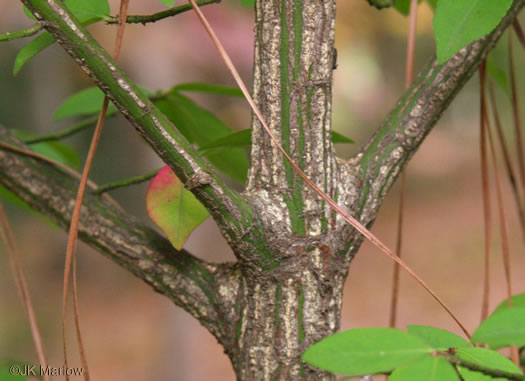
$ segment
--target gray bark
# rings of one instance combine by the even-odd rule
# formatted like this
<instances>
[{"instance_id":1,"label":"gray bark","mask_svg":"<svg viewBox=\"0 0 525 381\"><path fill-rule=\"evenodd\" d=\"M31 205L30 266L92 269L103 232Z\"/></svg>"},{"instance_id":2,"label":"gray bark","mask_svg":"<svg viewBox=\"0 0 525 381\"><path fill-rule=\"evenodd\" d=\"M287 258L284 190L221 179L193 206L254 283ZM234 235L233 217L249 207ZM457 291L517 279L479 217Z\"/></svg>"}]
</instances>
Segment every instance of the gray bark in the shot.
<instances>
[{"instance_id":1,"label":"gray bark","mask_svg":"<svg viewBox=\"0 0 525 381\"><path fill-rule=\"evenodd\" d=\"M235 193L219 180L211 169L134 85L80 25L55 0L22 0L101 88L210 211L238 259L236 264L211 265L169 247L165 239L150 231L134 219L92 195L87 197L81 227L81 238L104 252L191 313L218 338L231 360L239 380L332 380L334 376L307 366L299 358L308 346L339 329L343 285L351 262L363 239L309 189L295 173L266 135L257 121L253 120L252 159L247 189L241 194ZM335 0L257 0L256 5L256 40L253 94L269 125L287 151L315 183L367 226L372 224L386 192L456 94L476 70L482 60L525 3L517 0L506 17L494 32L464 49L444 65L433 62L423 71L370 141L356 157L346 161L336 158L330 139ZM63 227L67 226L76 182L59 171L15 153L0 151L0 182L43 213L50 216ZM16 142L3 131L1 140ZM122 228L118 221L125 221L130 228Z\"/></svg>"}]
</instances>

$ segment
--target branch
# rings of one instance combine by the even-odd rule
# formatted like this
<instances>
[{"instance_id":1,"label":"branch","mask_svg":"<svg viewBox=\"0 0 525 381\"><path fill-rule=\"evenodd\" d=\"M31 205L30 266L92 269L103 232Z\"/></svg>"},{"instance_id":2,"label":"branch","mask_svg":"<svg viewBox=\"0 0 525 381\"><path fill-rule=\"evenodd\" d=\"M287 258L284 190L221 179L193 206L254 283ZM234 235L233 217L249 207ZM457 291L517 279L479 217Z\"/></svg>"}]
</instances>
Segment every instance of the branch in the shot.
<instances>
[{"instance_id":1,"label":"branch","mask_svg":"<svg viewBox=\"0 0 525 381\"><path fill-rule=\"evenodd\" d=\"M218 293L219 283L226 283L230 287L229 279L221 274L232 265L218 265L207 263L193 256L185 250L178 251L172 247L169 241L141 222L106 200L97 196L93 188L88 188L82 209L79 230L80 239L103 253L115 262L152 286L156 291L167 296L197 319L221 341L225 338L227 326L224 321L222 306L227 302ZM48 163L42 162L15 152L0 150L0 184L16 194L33 208L50 218L61 228L68 229L79 180ZM11 135L4 127L0 126L0 140L27 149L22 143Z\"/></svg>"},{"instance_id":2,"label":"branch","mask_svg":"<svg viewBox=\"0 0 525 381\"><path fill-rule=\"evenodd\" d=\"M160 169L156 169L151 171L146 174L133 177L122 180L120 180L101 186L96 190L96 194L101 194L117 189L128 186L137 184L148 181L154 177L159 173Z\"/></svg>"},{"instance_id":3,"label":"branch","mask_svg":"<svg viewBox=\"0 0 525 381\"><path fill-rule=\"evenodd\" d=\"M131 15L126 18L126 23L139 23L144 25L148 23L156 22L166 18L172 17L177 15L188 11L192 9L190 4L185 4L180 6L174 7L167 10L163 11L150 15ZM223 0L202 0L197 2L199 6L203 6L221 2ZM118 20L118 16L111 16L104 19L107 24L117 24Z\"/></svg>"},{"instance_id":4,"label":"branch","mask_svg":"<svg viewBox=\"0 0 525 381\"><path fill-rule=\"evenodd\" d=\"M508 13L497 28L487 36L470 44L445 64L439 65L435 59L424 69L387 118L385 122L361 151L350 163L358 161L359 179L362 183L358 205L358 216L365 225L373 221L383 198L397 177L458 92L476 71L482 60L494 46L506 28L511 26L517 14L525 4L524 0L514 1Z\"/></svg>"},{"instance_id":5,"label":"branch","mask_svg":"<svg viewBox=\"0 0 525 381\"><path fill-rule=\"evenodd\" d=\"M179 178L195 195L210 212L227 240L231 243L242 243L245 235L245 227L253 225L254 212L247 202L237 193L228 187L219 178L212 167L204 160L175 127L151 102L123 72L106 52L60 2L53 0L21 0L55 39L75 60L81 67L96 83L159 155L174 171ZM246 252L246 250L235 250L234 244L234 252Z\"/></svg>"},{"instance_id":6,"label":"branch","mask_svg":"<svg viewBox=\"0 0 525 381\"><path fill-rule=\"evenodd\" d=\"M30 145L46 141L54 141L64 139L84 130L94 127L97 121L98 116L92 116L94 117L89 117L68 128L59 131L46 133L41 134L24 139L23 138L23 142Z\"/></svg>"},{"instance_id":7,"label":"branch","mask_svg":"<svg viewBox=\"0 0 525 381\"><path fill-rule=\"evenodd\" d=\"M150 15L131 15L126 18L126 23L133 24L142 24L153 23L191 10L190 4L187 4L176 7ZM37 23L30 27L22 30L0 34L0 42L33 36L42 30L42 26ZM118 16L109 16L102 19L108 24L118 24ZM223 0L202 0L198 2L198 6L203 6L221 2Z\"/></svg>"},{"instance_id":8,"label":"branch","mask_svg":"<svg viewBox=\"0 0 525 381\"><path fill-rule=\"evenodd\" d=\"M34 24L33 26L26 29L21 30L12 32L8 32L4 34L0 34L0 42L4 41L8 41L21 38L29 37L34 35L41 31L42 29L41 25L37 24Z\"/></svg>"},{"instance_id":9,"label":"branch","mask_svg":"<svg viewBox=\"0 0 525 381\"><path fill-rule=\"evenodd\" d=\"M488 367L472 362L460 358L460 357L446 353L440 353L449 363L455 366L459 366L473 371L478 372L491 377L499 379L504 378L510 380L514 380L521 381L525 380L525 376L523 374L515 373L510 372L498 369Z\"/></svg>"}]
</instances>

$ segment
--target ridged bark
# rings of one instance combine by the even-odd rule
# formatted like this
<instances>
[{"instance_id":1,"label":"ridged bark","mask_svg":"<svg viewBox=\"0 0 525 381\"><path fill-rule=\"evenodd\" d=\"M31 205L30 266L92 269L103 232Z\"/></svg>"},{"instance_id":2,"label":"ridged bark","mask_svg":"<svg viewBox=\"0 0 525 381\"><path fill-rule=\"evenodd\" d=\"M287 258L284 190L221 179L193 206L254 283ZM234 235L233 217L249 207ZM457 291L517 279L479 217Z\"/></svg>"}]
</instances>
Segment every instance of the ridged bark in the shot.
<instances>
[{"instance_id":1,"label":"ridged bark","mask_svg":"<svg viewBox=\"0 0 525 381\"><path fill-rule=\"evenodd\" d=\"M121 111L210 211L238 259L236 264L211 265L166 246L165 240L119 210L112 211L108 221L105 203L88 195L84 204L90 213L83 213L80 237L143 279L201 321L220 341L231 360L239 381L302 380L331 380L335 377L301 363L300 356L307 347L339 329L343 286L351 260L362 242L362 237L324 204L302 181L271 142L257 121L253 121L251 165L247 190L239 195L227 187L173 126L144 96L78 22L56 0L22 0L42 24L114 102ZM256 0L254 96L272 130L290 155L315 183L368 227L373 223L385 194L453 98L470 77L524 4L524 0L516 0L502 23L489 36L473 43L442 66L433 61L416 80L369 142L357 156L347 161L336 159L331 141L331 100L332 72L335 62L334 48L335 0ZM21 195L27 202L65 227L69 218L75 182L55 169L31 159L21 160L16 153L2 153L0 184ZM122 221L131 222L131 228L122 229ZM130 247L127 238L140 244Z\"/></svg>"},{"instance_id":2,"label":"ridged bark","mask_svg":"<svg viewBox=\"0 0 525 381\"><path fill-rule=\"evenodd\" d=\"M343 285L347 266L335 257L342 248L333 239L336 226L336 216L301 179L271 141L259 122L255 118L252 123L252 141L251 164L247 189L244 195L255 208L266 235L265 248L274 260L271 266L254 268L250 263L242 264L243 278L238 297L238 313L236 317L236 350L232 360L239 380L329 380L333 377L301 363L300 356L306 348L323 337L336 331L339 327ZM283 1L261 0L256 2L256 21L254 83L253 95L271 129L284 148L307 175L322 189L333 197L343 193L337 187L341 180L331 139L332 74L336 57L334 48L335 0L287 0Z\"/></svg>"}]
</instances>

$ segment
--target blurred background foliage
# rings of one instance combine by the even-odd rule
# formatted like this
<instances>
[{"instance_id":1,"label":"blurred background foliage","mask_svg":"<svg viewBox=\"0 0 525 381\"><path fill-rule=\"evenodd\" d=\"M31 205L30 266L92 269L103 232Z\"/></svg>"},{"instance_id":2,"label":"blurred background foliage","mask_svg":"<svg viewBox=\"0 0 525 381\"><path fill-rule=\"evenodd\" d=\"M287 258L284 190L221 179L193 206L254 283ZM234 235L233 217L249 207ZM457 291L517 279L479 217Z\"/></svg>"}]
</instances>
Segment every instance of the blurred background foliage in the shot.
<instances>
[{"instance_id":1,"label":"blurred background foliage","mask_svg":"<svg viewBox=\"0 0 525 381\"><path fill-rule=\"evenodd\" d=\"M479 323L481 293L483 239L478 142L479 86L477 76L462 90L409 165L404 255L407 261L451 306L470 329ZM93 379L126 380L234 380L229 361L213 337L191 317L137 279L82 243L78 251L81 318ZM394 9L378 11L363 0L340 0L337 5L336 43L339 64L335 74L333 118L335 130L355 140L355 145L337 145L341 157L349 157L357 152L383 120L403 92L407 19ZM205 82L233 86L233 81L194 14L190 12L146 26L132 24L127 27L120 64L137 83L153 91L167 89L181 82ZM54 111L69 95L93 84L59 46L54 45L27 64L15 78L12 74L14 58L27 39L0 43L0 123L10 128L38 134L71 126L72 120L53 121ZM62 364L60 319L62 282L66 234L34 214L7 204L8 213L14 226L50 363L55 366ZM392 264L366 242L352 264L346 286L341 329L387 325ZM107 122L90 177L99 184L144 173L161 166L161 162L120 115ZM205 7L205 12L247 83L252 82L254 11L241 5L240 0L224 0L219 4ZM13 358L36 363L31 337L4 254L0 251L0 358ZM445 313L413 281L402 275L399 326L411 323L426 324L458 331ZM249 127L250 113L246 102L239 98L192 93L190 97L210 110L232 129L238 131ZM202 258L213 261L231 261L235 258L209 218L193 233L185 247ZM509 220L515 293L525 291L525 278L519 275L525 264L523 245L509 187L504 185ZM415 66L417 72L428 62L435 49L432 34L432 10L425 2L419 8ZM394 186L372 230L390 246L394 247L398 189ZM0 0L0 34L31 26L18 2ZM147 183L111 193L132 213L146 220L145 198ZM498 239L496 234L494 244L492 305L504 298L503 274ZM116 27L99 23L88 28L106 49L112 51ZM158 1L131 0L130 14L148 14L165 9ZM506 133L511 140L511 116L508 96L497 88ZM83 163L91 133L84 132L66 140L78 151ZM507 69L506 34L492 59L503 68ZM525 54L516 48L517 69L525 66ZM525 76L520 75L518 88L524 105ZM119 1L111 0L112 14L116 14Z\"/></svg>"}]
</instances>

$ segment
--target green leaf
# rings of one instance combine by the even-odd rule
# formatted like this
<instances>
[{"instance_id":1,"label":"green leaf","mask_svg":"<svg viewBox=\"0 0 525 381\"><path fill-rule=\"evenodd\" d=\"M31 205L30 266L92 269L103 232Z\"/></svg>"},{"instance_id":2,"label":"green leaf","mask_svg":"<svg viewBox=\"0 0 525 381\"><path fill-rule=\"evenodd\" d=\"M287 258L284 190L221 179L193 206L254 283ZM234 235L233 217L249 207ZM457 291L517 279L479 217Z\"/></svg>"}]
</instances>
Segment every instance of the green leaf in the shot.
<instances>
[{"instance_id":1,"label":"green leaf","mask_svg":"<svg viewBox=\"0 0 525 381\"><path fill-rule=\"evenodd\" d=\"M368 3L378 9L386 8L392 6L394 0L368 0Z\"/></svg>"},{"instance_id":2,"label":"green leaf","mask_svg":"<svg viewBox=\"0 0 525 381\"><path fill-rule=\"evenodd\" d=\"M394 8L396 9L402 14L406 16L409 14L410 10L410 6L411 0L394 0ZM420 1L422 0L418 0L418 3L422 2Z\"/></svg>"},{"instance_id":3,"label":"green leaf","mask_svg":"<svg viewBox=\"0 0 525 381\"><path fill-rule=\"evenodd\" d=\"M73 147L61 142L52 141L50 142L42 142L30 145L31 149L37 153L71 167L78 169L80 166L80 161L77 153ZM0 186L0 199L16 207L33 212L37 211L15 194L5 188ZM25 131L11 129L10 132L20 139L32 137L33 135ZM54 226L54 224L51 220L37 212L46 222Z\"/></svg>"},{"instance_id":4,"label":"green leaf","mask_svg":"<svg viewBox=\"0 0 525 381\"><path fill-rule=\"evenodd\" d=\"M161 3L165 5L170 8L174 6L175 0L157 0Z\"/></svg>"},{"instance_id":5,"label":"green leaf","mask_svg":"<svg viewBox=\"0 0 525 381\"><path fill-rule=\"evenodd\" d=\"M521 294L520 294L512 296L512 307L525 307L525 293ZM508 300L504 300L499 304L493 312L493 314L507 309L511 307L508 306Z\"/></svg>"},{"instance_id":6,"label":"green leaf","mask_svg":"<svg viewBox=\"0 0 525 381\"><path fill-rule=\"evenodd\" d=\"M461 376L464 381L491 381L498 380L502 381L507 379L498 378L496 379L492 377L486 375L480 372L478 372L462 367L458 367L458 370Z\"/></svg>"},{"instance_id":7,"label":"green leaf","mask_svg":"<svg viewBox=\"0 0 525 381\"><path fill-rule=\"evenodd\" d=\"M244 7L249 7L254 8L255 6L255 0L241 0L241 5L246 6Z\"/></svg>"},{"instance_id":8,"label":"green leaf","mask_svg":"<svg viewBox=\"0 0 525 381\"><path fill-rule=\"evenodd\" d=\"M26 16L31 19L36 21L36 17L32 14L26 6L23 6L23 9Z\"/></svg>"},{"instance_id":9,"label":"green leaf","mask_svg":"<svg viewBox=\"0 0 525 381\"><path fill-rule=\"evenodd\" d=\"M71 117L99 114L103 105L104 93L98 87L93 86L81 90L65 99L55 112L54 119L56 120L60 120ZM111 101L108 106L108 110L105 116L110 116L116 113L117 109ZM149 97L153 94L147 89L139 86L140 90Z\"/></svg>"},{"instance_id":10,"label":"green leaf","mask_svg":"<svg viewBox=\"0 0 525 381\"><path fill-rule=\"evenodd\" d=\"M332 143L337 144L337 143L346 144L354 144L355 142L354 140L343 135L335 131L332 131L332 137L331 135Z\"/></svg>"},{"instance_id":11,"label":"green leaf","mask_svg":"<svg viewBox=\"0 0 525 381\"><path fill-rule=\"evenodd\" d=\"M73 14L84 26L92 24L101 20L105 17L109 15L110 9L109 4L107 0L66 0L65 4ZM13 73L15 76L28 61L46 48L54 43L54 39L48 32L44 32L36 37L22 48L15 59ZM24 7L25 12L28 17L32 16L31 12Z\"/></svg>"},{"instance_id":12,"label":"green leaf","mask_svg":"<svg viewBox=\"0 0 525 381\"><path fill-rule=\"evenodd\" d=\"M65 4L68 8L78 20L82 23L90 22L90 23L99 21L105 17L109 16L110 10L109 4L107 0L92 0L88 1L84 0L66 0Z\"/></svg>"},{"instance_id":13,"label":"green leaf","mask_svg":"<svg viewBox=\"0 0 525 381\"><path fill-rule=\"evenodd\" d=\"M246 129L239 131L218 139L208 144L201 147L199 151L204 152L215 149L226 149L236 147L246 148L251 146L251 129Z\"/></svg>"},{"instance_id":14,"label":"green leaf","mask_svg":"<svg viewBox=\"0 0 525 381\"><path fill-rule=\"evenodd\" d=\"M213 114L197 105L194 101L174 90L168 94L155 102L156 105L186 138L191 143L195 143L198 147L202 147L216 140L231 134L232 130L227 126ZM215 150L204 153L206 157L216 168L239 182L244 183L246 179L249 164L246 152L241 148L231 148L233 149L218 151Z\"/></svg>"},{"instance_id":15,"label":"green leaf","mask_svg":"<svg viewBox=\"0 0 525 381\"><path fill-rule=\"evenodd\" d=\"M471 347L470 343L458 336L448 331L437 328L419 325L408 325L407 327L408 333L419 338L436 350L446 350L450 348Z\"/></svg>"},{"instance_id":16,"label":"green leaf","mask_svg":"<svg viewBox=\"0 0 525 381\"><path fill-rule=\"evenodd\" d=\"M514 307L505 309L491 315L484 321L481 324L472 336L472 342L480 344L488 344L490 348L495 349L512 345L525 346L525 307Z\"/></svg>"},{"instance_id":17,"label":"green leaf","mask_svg":"<svg viewBox=\"0 0 525 381\"><path fill-rule=\"evenodd\" d=\"M434 29L434 33L437 46L437 55L438 61L442 64L464 47L473 41L484 36L490 32L497 26L512 4L512 0L438 0L437 7L433 23Z\"/></svg>"},{"instance_id":18,"label":"green leaf","mask_svg":"<svg viewBox=\"0 0 525 381\"><path fill-rule=\"evenodd\" d=\"M422 358L427 354L432 352L432 348L417 338L403 331L389 328L359 328L337 333L327 337L308 348L303 355L302 359L312 365L331 372L352 375L359 375L389 372L396 368L410 363Z\"/></svg>"},{"instance_id":19,"label":"green leaf","mask_svg":"<svg viewBox=\"0 0 525 381\"><path fill-rule=\"evenodd\" d=\"M507 75L503 69L496 64L492 55L490 53L487 57L487 71L496 84L504 90L507 95L510 95L509 83L507 79Z\"/></svg>"},{"instance_id":20,"label":"green leaf","mask_svg":"<svg viewBox=\"0 0 525 381\"><path fill-rule=\"evenodd\" d=\"M191 192L185 189L182 183L176 176L168 166L165 166L152 181L147 191L146 202L147 211L149 215L155 223L166 235L174 247L180 250L193 230L205 220L210 215L207 211Z\"/></svg>"},{"instance_id":21,"label":"green leaf","mask_svg":"<svg viewBox=\"0 0 525 381\"><path fill-rule=\"evenodd\" d=\"M55 121L71 117L95 114L99 113L101 109L104 97L104 93L97 87L89 87L75 93L66 99L57 109L54 116ZM107 116L111 115L117 112L117 108L111 102L108 107Z\"/></svg>"},{"instance_id":22,"label":"green leaf","mask_svg":"<svg viewBox=\"0 0 525 381\"><path fill-rule=\"evenodd\" d=\"M473 347L471 348L461 348L456 351L456 356L463 360L489 368L496 369L517 374L523 374L519 368L506 357L496 352L483 348ZM472 371L463 367L459 367L460 375L467 381L486 381L492 380L494 379L478 372Z\"/></svg>"},{"instance_id":23,"label":"green leaf","mask_svg":"<svg viewBox=\"0 0 525 381\"><path fill-rule=\"evenodd\" d=\"M388 378L388 381L423 381L421 380L430 381L459 381L457 374L452 365L443 358L439 357L426 357L412 364L411 364L395 369Z\"/></svg>"},{"instance_id":24,"label":"green leaf","mask_svg":"<svg viewBox=\"0 0 525 381\"><path fill-rule=\"evenodd\" d=\"M17 375L20 373L25 373L29 370L32 370L38 379L41 379L40 374L40 369L38 366L34 366L26 362L17 360L5 359L0 359L0 381L21 381L26 380L29 378L26 376Z\"/></svg>"},{"instance_id":25,"label":"green leaf","mask_svg":"<svg viewBox=\"0 0 525 381\"><path fill-rule=\"evenodd\" d=\"M41 142L30 145L31 149L35 152L41 155L54 160L68 166L78 169L80 166L80 162L77 151L71 146L62 142L54 141L50 141L48 142ZM27 139L33 137L34 135L25 131L10 129L10 132L19 139Z\"/></svg>"},{"instance_id":26,"label":"green leaf","mask_svg":"<svg viewBox=\"0 0 525 381\"><path fill-rule=\"evenodd\" d=\"M15 77L18 73L27 62L43 50L54 43L54 38L47 32L43 32L23 47L18 53L15 59L13 70L13 74Z\"/></svg>"},{"instance_id":27,"label":"green leaf","mask_svg":"<svg viewBox=\"0 0 525 381\"><path fill-rule=\"evenodd\" d=\"M238 88L229 87L220 85L205 83L201 83L193 82L191 83L184 83L176 85L172 90L181 91L202 92L215 94L228 96L243 97L242 91Z\"/></svg>"},{"instance_id":28,"label":"green leaf","mask_svg":"<svg viewBox=\"0 0 525 381\"><path fill-rule=\"evenodd\" d=\"M427 2L434 11L435 11L435 8L436 10L438 0L427 0Z\"/></svg>"},{"instance_id":29,"label":"green leaf","mask_svg":"<svg viewBox=\"0 0 525 381\"><path fill-rule=\"evenodd\" d=\"M218 139L212 142L201 147L200 151L204 153L213 150L228 149L234 147L238 147L247 148L251 146L251 129L246 129L239 131ZM334 131L332 131L332 141L334 144L341 143L346 144L351 143L355 143L355 141L345 136Z\"/></svg>"},{"instance_id":30,"label":"green leaf","mask_svg":"<svg viewBox=\"0 0 525 381\"><path fill-rule=\"evenodd\" d=\"M31 148L36 152L47 157L73 168L78 169L80 168L80 162L78 154L74 148L64 143L56 141L52 141L48 142L42 142L31 144Z\"/></svg>"}]
</instances>

